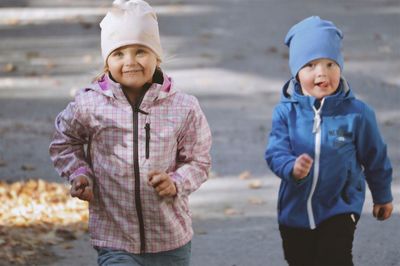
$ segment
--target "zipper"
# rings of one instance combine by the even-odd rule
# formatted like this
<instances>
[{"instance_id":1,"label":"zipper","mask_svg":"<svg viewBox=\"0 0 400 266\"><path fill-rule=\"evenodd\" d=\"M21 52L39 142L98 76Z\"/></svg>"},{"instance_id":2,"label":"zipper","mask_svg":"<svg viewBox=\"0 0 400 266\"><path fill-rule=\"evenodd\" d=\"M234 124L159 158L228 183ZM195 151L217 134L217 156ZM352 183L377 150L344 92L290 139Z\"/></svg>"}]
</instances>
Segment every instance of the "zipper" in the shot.
<instances>
[{"instance_id":1,"label":"zipper","mask_svg":"<svg viewBox=\"0 0 400 266\"><path fill-rule=\"evenodd\" d=\"M134 165L135 187L135 197L136 209L139 223L140 233L140 249L141 253L145 253L145 241L144 222L141 202L140 187L140 174L139 170L138 147L138 113L134 108L133 111L133 124L134 138L133 137L134 144Z\"/></svg>"},{"instance_id":2,"label":"zipper","mask_svg":"<svg viewBox=\"0 0 400 266\"><path fill-rule=\"evenodd\" d=\"M150 143L150 123L146 123L145 125L146 137L146 151L145 149L146 156L145 154L147 160L148 158L149 160L150 151L149 147Z\"/></svg>"},{"instance_id":3,"label":"zipper","mask_svg":"<svg viewBox=\"0 0 400 266\"><path fill-rule=\"evenodd\" d=\"M134 145L133 149L134 157L134 167L135 189L135 202L137 215L139 224L140 238L140 252L141 254L145 253L146 248L145 243L145 235L143 214L141 200L140 177L139 160L139 156L138 149L139 151L138 134L138 116L139 112L143 114L148 115L148 113L144 111L139 108L141 103L148 88L146 88L141 96L140 96L135 104L130 101L128 96L123 89L123 91L132 109L133 123L133 141Z\"/></svg>"},{"instance_id":4,"label":"zipper","mask_svg":"<svg viewBox=\"0 0 400 266\"><path fill-rule=\"evenodd\" d=\"M307 211L310 225L310 229L316 229L315 221L312 204L312 198L314 194L318 180L319 176L320 159L321 147L321 136L322 138L321 129L321 118L320 113L325 99L322 99L320 106L318 110L313 106L314 114L314 120L313 129L312 133L315 134L315 147L314 154L315 152L314 161L314 165L313 178L311 190L309 196L307 200Z\"/></svg>"}]
</instances>

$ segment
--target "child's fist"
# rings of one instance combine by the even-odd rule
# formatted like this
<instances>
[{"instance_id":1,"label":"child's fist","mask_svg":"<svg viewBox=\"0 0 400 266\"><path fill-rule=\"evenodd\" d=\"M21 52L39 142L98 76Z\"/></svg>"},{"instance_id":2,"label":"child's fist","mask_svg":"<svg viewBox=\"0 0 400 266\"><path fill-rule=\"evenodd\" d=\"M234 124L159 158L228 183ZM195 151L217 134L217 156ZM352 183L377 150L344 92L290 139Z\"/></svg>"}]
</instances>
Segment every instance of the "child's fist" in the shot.
<instances>
[{"instance_id":1,"label":"child's fist","mask_svg":"<svg viewBox=\"0 0 400 266\"><path fill-rule=\"evenodd\" d=\"M93 197L93 186L92 182L88 177L81 175L76 177L75 178L72 183L71 190L70 188L70 193L72 197L76 197L82 200L86 201L90 201Z\"/></svg>"},{"instance_id":2,"label":"child's fist","mask_svg":"<svg viewBox=\"0 0 400 266\"><path fill-rule=\"evenodd\" d=\"M296 159L293 170L292 174L293 176L296 180L300 180L307 176L311 168L313 161L313 160L308 154L304 153L297 157Z\"/></svg>"},{"instance_id":3,"label":"child's fist","mask_svg":"<svg viewBox=\"0 0 400 266\"><path fill-rule=\"evenodd\" d=\"M393 210L393 206L391 202L390 203L382 204L374 204L373 209L373 216L382 221L387 219L390 217Z\"/></svg>"},{"instance_id":4,"label":"child's fist","mask_svg":"<svg viewBox=\"0 0 400 266\"><path fill-rule=\"evenodd\" d=\"M148 175L148 181L149 185L153 187L157 192L159 196L166 197L171 197L176 196L177 192L175 184L171 178L167 173L158 171L151 171Z\"/></svg>"}]
</instances>

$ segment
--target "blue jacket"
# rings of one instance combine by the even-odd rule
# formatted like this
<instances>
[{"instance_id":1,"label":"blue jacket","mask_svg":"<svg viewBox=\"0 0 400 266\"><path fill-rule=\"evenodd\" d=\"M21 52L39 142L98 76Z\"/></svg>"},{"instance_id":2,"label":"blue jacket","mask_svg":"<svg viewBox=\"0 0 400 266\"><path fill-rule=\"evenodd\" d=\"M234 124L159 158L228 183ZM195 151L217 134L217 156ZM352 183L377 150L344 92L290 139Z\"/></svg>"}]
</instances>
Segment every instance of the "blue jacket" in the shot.
<instances>
[{"instance_id":1,"label":"blue jacket","mask_svg":"<svg viewBox=\"0 0 400 266\"><path fill-rule=\"evenodd\" d=\"M318 111L314 106L316 101L315 97L301 95L299 85L294 79L288 81L283 88L280 103L275 107L272 120L272 130L269 137L269 141L265 154L265 158L270 168L281 180L278 203L278 220L280 224L293 227L313 229L328 218L341 213L354 213L360 215L365 198L366 180L371 191L374 203L379 204L387 203L392 201L391 187L392 173L392 168L386 152L386 147L379 132L374 112L369 106L355 98L346 81L342 78L340 88L335 94L325 97ZM307 177L301 181L297 181L293 178L292 173L295 159L303 153L309 154L314 160L311 170Z\"/></svg>"}]
</instances>

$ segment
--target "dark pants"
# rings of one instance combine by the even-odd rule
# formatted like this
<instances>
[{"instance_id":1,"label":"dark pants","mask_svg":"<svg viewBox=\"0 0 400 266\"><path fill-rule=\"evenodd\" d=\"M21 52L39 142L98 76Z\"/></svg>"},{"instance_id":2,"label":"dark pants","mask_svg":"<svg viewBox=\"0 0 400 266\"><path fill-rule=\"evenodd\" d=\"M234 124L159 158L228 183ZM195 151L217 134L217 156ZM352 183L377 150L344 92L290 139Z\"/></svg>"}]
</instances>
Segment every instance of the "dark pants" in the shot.
<instances>
[{"instance_id":1,"label":"dark pants","mask_svg":"<svg viewBox=\"0 0 400 266\"><path fill-rule=\"evenodd\" d=\"M284 255L286 260L290 266L325 266L329 265L333 266L342 266L353 265L352 258L352 249L354 234L358 217L350 214L342 214L330 218L320 224L315 230L294 228L281 225L279 227L283 243Z\"/></svg>"}]
</instances>

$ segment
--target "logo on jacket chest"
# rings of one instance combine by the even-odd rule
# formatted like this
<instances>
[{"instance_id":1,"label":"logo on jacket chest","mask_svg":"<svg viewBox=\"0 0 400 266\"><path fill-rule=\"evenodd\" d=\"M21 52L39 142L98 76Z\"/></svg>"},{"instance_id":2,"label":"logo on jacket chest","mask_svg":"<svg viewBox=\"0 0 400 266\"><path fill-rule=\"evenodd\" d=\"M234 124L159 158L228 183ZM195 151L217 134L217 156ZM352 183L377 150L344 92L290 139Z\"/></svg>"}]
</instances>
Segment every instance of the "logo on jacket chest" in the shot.
<instances>
[{"instance_id":1,"label":"logo on jacket chest","mask_svg":"<svg viewBox=\"0 0 400 266\"><path fill-rule=\"evenodd\" d=\"M329 130L328 132L329 136L333 137L334 139L333 143L334 147L341 147L345 145L347 143L352 141L353 133L349 131L347 131L341 128L334 130Z\"/></svg>"}]
</instances>

